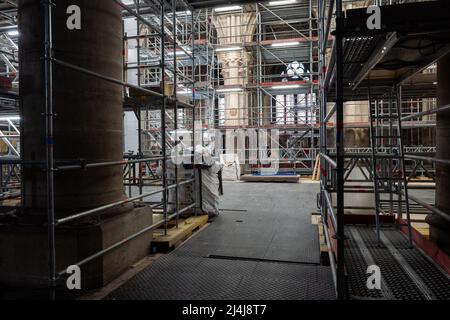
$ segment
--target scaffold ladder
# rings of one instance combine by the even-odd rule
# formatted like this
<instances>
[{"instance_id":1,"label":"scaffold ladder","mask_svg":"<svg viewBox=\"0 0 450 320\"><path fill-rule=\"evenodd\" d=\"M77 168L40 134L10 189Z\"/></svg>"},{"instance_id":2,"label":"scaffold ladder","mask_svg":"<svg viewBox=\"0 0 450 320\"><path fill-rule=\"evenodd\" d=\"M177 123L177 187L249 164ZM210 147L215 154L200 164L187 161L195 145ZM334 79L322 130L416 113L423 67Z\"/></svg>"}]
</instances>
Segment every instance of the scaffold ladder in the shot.
<instances>
[{"instance_id":1,"label":"scaffold ladder","mask_svg":"<svg viewBox=\"0 0 450 320\"><path fill-rule=\"evenodd\" d=\"M382 201L389 201L390 212L388 214L394 214L393 205L394 200L393 196L395 193L398 197L397 218L402 222L402 211L403 207L402 198L404 198L406 213L406 225L408 228L408 233L410 245L412 248L412 231L407 181L405 162L405 153L402 135L402 127L401 120L402 116L401 105L401 89L395 88L388 93L387 101L379 99L375 100L372 99L369 85L369 102L371 157L372 161L371 166L371 175L373 182L375 209L375 223L378 242L381 243L381 237L380 230L381 226L380 215L387 213L382 209ZM389 194L389 200L381 199L381 194Z\"/></svg>"}]
</instances>

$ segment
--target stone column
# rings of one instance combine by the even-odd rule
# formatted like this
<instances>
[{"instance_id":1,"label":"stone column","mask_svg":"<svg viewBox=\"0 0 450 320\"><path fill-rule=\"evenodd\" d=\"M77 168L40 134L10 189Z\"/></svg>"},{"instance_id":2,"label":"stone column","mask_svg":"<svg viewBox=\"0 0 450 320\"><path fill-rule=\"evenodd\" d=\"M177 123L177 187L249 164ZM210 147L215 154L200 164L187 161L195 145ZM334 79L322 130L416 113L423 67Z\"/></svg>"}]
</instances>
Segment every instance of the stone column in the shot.
<instances>
[{"instance_id":1,"label":"stone column","mask_svg":"<svg viewBox=\"0 0 450 320\"><path fill-rule=\"evenodd\" d=\"M344 121L345 125L350 125L360 123L368 123L369 121L368 101L350 101L344 103ZM369 130L365 128L345 128L344 142L346 148L362 148L370 146L370 141ZM328 143L328 147L334 148L335 144L334 129L328 129L328 137L327 139ZM334 103L328 103L327 108L327 114L331 109L333 107ZM331 122L335 122L335 114L330 121Z\"/></svg>"},{"instance_id":2,"label":"stone column","mask_svg":"<svg viewBox=\"0 0 450 320\"><path fill-rule=\"evenodd\" d=\"M218 58L223 67L222 74L224 78L224 85L231 87L244 87L248 84L249 78L249 72L248 67L253 61L251 54L242 49L238 51L234 51L219 53ZM249 97L247 92L243 91L244 92L230 92L225 94L225 109L226 117L225 126L245 126L249 125L248 119L249 117L248 103Z\"/></svg>"},{"instance_id":3,"label":"stone column","mask_svg":"<svg viewBox=\"0 0 450 320\"><path fill-rule=\"evenodd\" d=\"M344 120L346 124L357 124L368 123L369 121L368 101L352 101L344 103ZM365 128L346 128L345 131L345 146L349 148L357 148L368 147L370 144L369 130Z\"/></svg>"},{"instance_id":4,"label":"stone column","mask_svg":"<svg viewBox=\"0 0 450 320\"><path fill-rule=\"evenodd\" d=\"M218 59L222 66L222 75L224 78L224 85L231 87L244 87L249 83L251 71L249 67L254 61L253 56L251 52L247 52L243 45L253 40L253 35L256 29L256 16L255 12L239 12L235 13L226 13L215 16L214 21L217 30L220 46L241 47L239 50L222 52L218 53ZM244 127L249 125L249 111L248 109L249 95L246 91L241 92L233 92L225 93L225 111L226 117L225 126L242 126Z\"/></svg>"},{"instance_id":5,"label":"stone column","mask_svg":"<svg viewBox=\"0 0 450 320\"><path fill-rule=\"evenodd\" d=\"M449 215L450 215L450 199L449 195L450 185L450 166L441 164L436 164L436 207ZM450 110L437 114L436 140L437 150L436 158L450 160ZM427 217L427 221L430 225L430 238L443 250L450 255L450 223L436 214L432 214ZM437 106L439 107L450 104L450 53L439 60L437 66L438 87L437 98L438 96Z\"/></svg>"}]
</instances>

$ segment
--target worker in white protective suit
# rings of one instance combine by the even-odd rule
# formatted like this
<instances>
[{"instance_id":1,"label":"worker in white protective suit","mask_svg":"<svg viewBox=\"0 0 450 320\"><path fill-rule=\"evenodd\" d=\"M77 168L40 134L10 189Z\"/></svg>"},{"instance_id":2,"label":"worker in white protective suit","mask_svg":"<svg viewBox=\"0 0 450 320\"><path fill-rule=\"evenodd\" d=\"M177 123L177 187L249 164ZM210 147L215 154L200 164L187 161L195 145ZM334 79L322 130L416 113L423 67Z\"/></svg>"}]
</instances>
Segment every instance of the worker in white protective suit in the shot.
<instances>
[{"instance_id":1,"label":"worker in white protective suit","mask_svg":"<svg viewBox=\"0 0 450 320\"><path fill-rule=\"evenodd\" d=\"M173 163L179 165L183 162L184 157L187 147L184 143L183 141L183 137L181 135L175 143L175 145L171 152L171 156L172 160Z\"/></svg>"}]
</instances>

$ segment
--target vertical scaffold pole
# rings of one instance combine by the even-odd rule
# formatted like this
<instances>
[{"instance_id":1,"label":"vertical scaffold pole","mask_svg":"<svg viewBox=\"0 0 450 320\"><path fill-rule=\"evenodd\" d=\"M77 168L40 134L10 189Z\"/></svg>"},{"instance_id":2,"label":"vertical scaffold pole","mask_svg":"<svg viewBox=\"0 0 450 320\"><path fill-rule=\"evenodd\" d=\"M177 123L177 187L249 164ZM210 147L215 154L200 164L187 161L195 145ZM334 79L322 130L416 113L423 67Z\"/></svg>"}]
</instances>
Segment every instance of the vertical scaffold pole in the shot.
<instances>
[{"instance_id":1,"label":"vertical scaffold pole","mask_svg":"<svg viewBox=\"0 0 450 320\"><path fill-rule=\"evenodd\" d=\"M177 0L172 0L172 12L173 34L173 59L174 77L173 81L174 91L173 93L174 97L174 119L175 141L175 147L178 142L179 144L178 133L178 109L177 78L177 54L176 56L177 48L177 36L178 38L176 12ZM177 214L176 219L176 226L178 229L179 223L179 209L180 211L179 202L179 195L178 197L179 189L179 178L178 161L175 161L174 169L175 173L175 185L176 183L175 192L175 209ZM178 153L176 153L175 157L178 157Z\"/></svg>"},{"instance_id":2,"label":"vertical scaffold pole","mask_svg":"<svg viewBox=\"0 0 450 320\"><path fill-rule=\"evenodd\" d=\"M320 56L319 58L320 62L319 71L321 76L320 79L320 146L320 154L322 155L326 153L326 145L325 141L326 135L326 122L324 121L326 116L326 106L327 102L325 88L324 89L325 69L325 53L322 45L323 41L327 41L324 38L324 21L325 17L322 15L323 9L322 11L321 6L325 6L324 0L320 0L319 12L320 14L319 25L320 35L320 44L319 48L320 52ZM327 178L325 174L321 173L321 195L320 199L321 199L322 216L324 220L324 224L327 224L327 219L328 215L327 204L325 200L324 193L326 189L327 185ZM320 165L324 165L325 162L322 156L319 159Z\"/></svg>"},{"instance_id":3,"label":"vertical scaffold pole","mask_svg":"<svg viewBox=\"0 0 450 320\"><path fill-rule=\"evenodd\" d=\"M195 209L196 216L201 209L202 205L202 197L201 193L202 187L201 172L198 168L196 162L195 156L196 142L196 114L195 91L195 80L196 76L195 55L195 25L194 12L192 8L191 13L191 36L192 58L192 107L193 105L192 112L193 129L192 150L192 164L194 177L198 173L198 182L199 192L194 191L195 197L195 203L197 204Z\"/></svg>"},{"instance_id":4,"label":"vertical scaffold pole","mask_svg":"<svg viewBox=\"0 0 450 320\"><path fill-rule=\"evenodd\" d=\"M48 0L43 2L45 12L44 16L45 22L45 55L44 59L45 67L45 99L46 139L46 165L47 195L47 207L48 229L48 247L49 251L48 255L49 273L50 299L55 299L56 273L56 258L55 235L55 219L54 196L54 151L53 128L53 120L54 115L53 110L53 48L52 21L52 8L53 4Z\"/></svg>"},{"instance_id":5,"label":"vertical scaffold pole","mask_svg":"<svg viewBox=\"0 0 450 320\"><path fill-rule=\"evenodd\" d=\"M161 42L160 52L161 56L161 85L162 97L161 120L161 134L162 156L162 169L163 195L163 212L165 224L165 235L167 235L168 225L168 193L167 186L168 188L167 179L167 155L166 132L166 94L165 90L166 85L165 78L165 24L164 20L165 16L165 0L161 0L161 10L160 14L161 20L161 32L160 36Z\"/></svg>"},{"instance_id":6,"label":"vertical scaffold pole","mask_svg":"<svg viewBox=\"0 0 450 320\"><path fill-rule=\"evenodd\" d=\"M336 138L337 160L336 176L337 180L337 232L336 236L337 240L337 283L338 299L341 300L345 299L346 292L345 277L344 252L344 243L345 239L344 226L344 143L344 123L343 100L343 67L344 63L343 58L343 21L342 0L336 0L336 81Z\"/></svg>"},{"instance_id":7,"label":"vertical scaffold pole","mask_svg":"<svg viewBox=\"0 0 450 320\"><path fill-rule=\"evenodd\" d=\"M141 52L140 25L141 26L139 19L136 19L137 25L137 66L138 66L137 73L137 85L141 88L141 60L140 56ZM142 110L141 103L139 103L137 112L138 128L138 159L143 159L142 142ZM143 191L142 163L138 163L138 175L139 191L139 195L142 195ZM140 0L135 0L136 6L136 11L138 16L140 16Z\"/></svg>"}]
</instances>

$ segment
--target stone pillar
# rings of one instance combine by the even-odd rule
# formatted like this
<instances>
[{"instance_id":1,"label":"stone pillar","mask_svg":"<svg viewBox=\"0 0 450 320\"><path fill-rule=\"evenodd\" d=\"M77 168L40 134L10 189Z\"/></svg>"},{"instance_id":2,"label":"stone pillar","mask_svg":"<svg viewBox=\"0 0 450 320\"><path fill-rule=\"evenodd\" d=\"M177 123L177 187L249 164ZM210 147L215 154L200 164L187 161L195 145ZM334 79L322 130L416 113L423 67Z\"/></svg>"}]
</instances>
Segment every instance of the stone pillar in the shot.
<instances>
[{"instance_id":1,"label":"stone pillar","mask_svg":"<svg viewBox=\"0 0 450 320\"><path fill-rule=\"evenodd\" d=\"M241 47L246 43L251 42L256 28L256 14L253 12L238 12L236 13L228 13L215 16L214 23L217 30L220 46ZM222 74L224 78L224 85L231 87L244 87L249 83L251 71L249 67L253 62L253 56L251 52L247 52L245 48L239 50L222 52L218 53L218 59L222 66ZM249 125L249 109L248 111L249 95L246 91L241 92L233 92L225 93L225 111L226 117L225 126L242 126L244 127Z\"/></svg>"},{"instance_id":2,"label":"stone pillar","mask_svg":"<svg viewBox=\"0 0 450 320\"><path fill-rule=\"evenodd\" d=\"M436 207L449 215L450 215L450 199L449 195L450 185L450 166L440 164L436 164ZM436 158L450 160L450 110L437 114L436 140L437 150ZM430 238L443 250L450 255L450 223L441 217L435 214L431 214L427 217L427 221L430 225ZM438 87L437 98L438 98L437 105L438 107L450 104L450 53L439 60L437 66Z\"/></svg>"},{"instance_id":3,"label":"stone pillar","mask_svg":"<svg viewBox=\"0 0 450 320\"><path fill-rule=\"evenodd\" d=\"M344 118L345 124L361 124L369 122L369 118L368 101L351 101L344 103ZM369 130L365 128L346 128L345 131L345 147L350 148L361 148L370 146Z\"/></svg>"},{"instance_id":4,"label":"stone pillar","mask_svg":"<svg viewBox=\"0 0 450 320\"><path fill-rule=\"evenodd\" d=\"M251 64L253 60L251 54L243 50L237 51L218 53L218 58L223 67L222 74L224 78L224 85L231 87L244 87L248 82L248 76L249 72L247 66ZM244 92L230 92L225 94L225 109L226 117L225 126L245 126L249 125L249 113L248 106L249 96L247 92L243 91Z\"/></svg>"},{"instance_id":5,"label":"stone pillar","mask_svg":"<svg viewBox=\"0 0 450 320\"><path fill-rule=\"evenodd\" d=\"M350 101L344 103L344 121L345 125L360 124L364 124L369 122L368 101ZM345 128L344 141L346 148L364 148L370 146L369 130L365 128L349 128ZM335 144L334 129L328 129L328 147L334 148ZM330 111L334 104L335 103L328 103L327 108L327 113ZM335 114L330 121L331 122L335 122Z\"/></svg>"},{"instance_id":6,"label":"stone pillar","mask_svg":"<svg viewBox=\"0 0 450 320\"><path fill-rule=\"evenodd\" d=\"M122 142L123 124L122 87L60 66L55 66L53 73L53 101L55 114L53 138L55 160L60 161L75 161L83 158L87 163L122 160L123 150ZM122 49L122 23L120 6L112 2L81 0L74 1L60 0L53 13L53 37L55 58L105 75L120 80L123 72ZM46 161L46 150L45 101L43 50L44 46L44 20L42 2L38 0L20 0L19 4L20 56L20 107L22 139L22 158L26 161ZM55 188L54 197L56 217L59 218L118 201L123 200L123 175L121 166L104 166L93 170L63 171L55 173ZM47 183L45 171L25 166L22 173L23 187L23 205L25 213L31 215L46 219L47 197L46 187ZM66 26L67 15L66 10L72 4L78 5L82 13L82 30L69 30Z\"/></svg>"}]
</instances>

